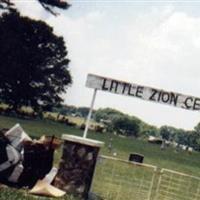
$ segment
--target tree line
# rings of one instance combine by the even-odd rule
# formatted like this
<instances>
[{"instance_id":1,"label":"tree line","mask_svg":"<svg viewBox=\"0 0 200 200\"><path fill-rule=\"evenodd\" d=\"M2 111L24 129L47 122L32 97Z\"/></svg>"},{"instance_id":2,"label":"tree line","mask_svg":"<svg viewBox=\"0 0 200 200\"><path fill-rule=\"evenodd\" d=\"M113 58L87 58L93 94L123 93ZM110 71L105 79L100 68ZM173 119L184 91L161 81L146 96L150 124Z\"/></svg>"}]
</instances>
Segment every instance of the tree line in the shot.
<instances>
[{"instance_id":1,"label":"tree line","mask_svg":"<svg viewBox=\"0 0 200 200\"><path fill-rule=\"evenodd\" d=\"M129 115L112 108L102 108L93 111L92 119L98 122L104 124L108 132L114 132L118 134L130 137L141 138L147 139L150 136L154 136L164 140L172 143L176 143L180 145L185 145L194 149L200 152L200 122L195 126L193 130L178 129L174 127L165 125L159 128L155 126L148 124L142 120L134 116ZM65 105L53 109L54 112L59 112L60 114L77 116L86 118L89 111L89 107L80 107Z\"/></svg>"},{"instance_id":2,"label":"tree line","mask_svg":"<svg viewBox=\"0 0 200 200\"><path fill-rule=\"evenodd\" d=\"M108 129L108 131L115 132L115 133L127 136L137 137L142 138L147 138L150 136L154 136L162 139L172 143L176 143L178 145L184 145L192 148L198 151L200 151L200 123L199 123L195 126L193 130L190 130L178 129L174 127L164 125L159 128L155 126L150 125L138 118L137 117L128 115L121 112L117 110L109 108L105 108L103 109L99 109L95 111L94 118L97 122L102 122L107 125Z\"/></svg>"}]
</instances>

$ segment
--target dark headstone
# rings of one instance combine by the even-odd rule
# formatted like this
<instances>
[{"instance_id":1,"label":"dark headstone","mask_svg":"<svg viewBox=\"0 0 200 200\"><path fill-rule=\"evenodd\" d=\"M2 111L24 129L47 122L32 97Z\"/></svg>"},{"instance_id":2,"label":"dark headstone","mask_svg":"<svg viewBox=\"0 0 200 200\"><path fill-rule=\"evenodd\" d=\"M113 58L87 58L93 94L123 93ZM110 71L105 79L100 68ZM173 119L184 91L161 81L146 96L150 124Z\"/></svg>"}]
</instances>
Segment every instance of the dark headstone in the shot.
<instances>
[{"instance_id":1,"label":"dark headstone","mask_svg":"<svg viewBox=\"0 0 200 200\"><path fill-rule=\"evenodd\" d=\"M131 154L130 153L129 160L130 161L139 163L143 163L144 157L143 155L135 153Z\"/></svg>"}]
</instances>

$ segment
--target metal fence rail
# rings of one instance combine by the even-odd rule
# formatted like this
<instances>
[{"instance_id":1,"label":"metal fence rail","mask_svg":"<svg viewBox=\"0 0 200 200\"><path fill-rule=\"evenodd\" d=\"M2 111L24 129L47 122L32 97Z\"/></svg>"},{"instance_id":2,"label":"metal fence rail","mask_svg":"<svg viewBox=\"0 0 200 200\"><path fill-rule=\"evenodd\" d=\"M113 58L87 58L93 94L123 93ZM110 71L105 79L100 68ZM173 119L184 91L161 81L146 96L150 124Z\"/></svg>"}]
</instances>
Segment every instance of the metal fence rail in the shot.
<instances>
[{"instance_id":1,"label":"metal fence rail","mask_svg":"<svg viewBox=\"0 0 200 200\"><path fill-rule=\"evenodd\" d=\"M156 193L156 200L200 200L200 178L193 176L166 169L162 169L161 172Z\"/></svg>"},{"instance_id":2,"label":"metal fence rail","mask_svg":"<svg viewBox=\"0 0 200 200\"><path fill-rule=\"evenodd\" d=\"M92 191L103 199L108 200L120 200L124 199L129 200L129 199L140 200L150 200L155 174L157 168L154 166L142 164L135 163L114 158L105 156L101 156L97 165L96 170L95 177L93 181Z\"/></svg>"},{"instance_id":3,"label":"metal fence rail","mask_svg":"<svg viewBox=\"0 0 200 200\"><path fill-rule=\"evenodd\" d=\"M99 196L103 200L200 200L200 177L191 176L186 174L171 170L165 169L158 170L156 166L135 163L111 157L104 156L100 156L99 160L97 164L95 175L93 181L92 188L92 192Z\"/></svg>"}]
</instances>

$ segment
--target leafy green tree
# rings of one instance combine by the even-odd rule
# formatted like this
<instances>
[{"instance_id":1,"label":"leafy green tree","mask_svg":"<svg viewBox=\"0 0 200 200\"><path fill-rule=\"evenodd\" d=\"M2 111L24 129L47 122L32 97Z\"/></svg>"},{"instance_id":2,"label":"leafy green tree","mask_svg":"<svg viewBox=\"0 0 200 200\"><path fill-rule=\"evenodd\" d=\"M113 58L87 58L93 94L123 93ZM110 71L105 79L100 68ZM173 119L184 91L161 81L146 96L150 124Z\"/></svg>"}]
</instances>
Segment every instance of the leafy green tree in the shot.
<instances>
[{"instance_id":1,"label":"leafy green tree","mask_svg":"<svg viewBox=\"0 0 200 200\"><path fill-rule=\"evenodd\" d=\"M200 151L200 122L194 127L193 140L195 144L194 146L196 146L194 148L199 151Z\"/></svg>"},{"instance_id":2,"label":"leafy green tree","mask_svg":"<svg viewBox=\"0 0 200 200\"><path fill-rule=\"evenodd\" d=\"M12 8L14 4L9 0L0 0L0 9L4 9L7 10L12 9Z\"/></svg>"},{"instance_id":3,"label":"leafy green tree","mask_svg":"<svg viewBox=\"0 0 200 200\"><path fill-rule=\"evenodd\" d=\"M66 1L62 0L34 0L36 1L42 5L44 9L51 13L51 14L56 15L57 13L52 9L55 8L66 9L70 6ZM12 0L0 0L0 9L8 10L13 11L11 10L15 9L15 2Z\"/></svg>"},{"instance_id":4,"label":"leafy green tree","mask_svg":"<svg viewBox=\"0 0 200 200\"><path fill-rule=\"evenodd\" d=\"M99 122L101 122L101 120L107 121L105 120L112 121L115 117L119 116L119 117L124 115L123 113L114 109L110 108L106 108L102 109L98 109L95 113L95 117L94 115L96 121Z\"/></svg>"},{"instance_id":5,"label":"leafy green tree","mask_svg":"<svg viewBox=\"0 0 200 200\"><path fill-rule=\"evenodd\" d=\"M162 126L160 129L160 135L163 139L168 140L169 140L170 136L170 131L169 131L167 126Z\"/></svg>"},{"instance_id":6,"label":"leafy green tree","mask_svg":"<svg viewBox=\"0 0 200 200\"><path fill-rule=\"evenodd\" d=\"M141 121L140 126L140 128L141 136L145 137L152 136L159 136L159 129L157 127L147 124L146 123Z\"/></svg>"},{"instance_id":7,"label":"leafy green tree","mask_svg":"<svg viewBox=\"0 0 200 200\"><path fill-rule=\"evenodd\" d=\"M123 116L121 117L117 117L114 119L113 120L113 129L119 133L127 136L133 136L138 137L140 128L140 125L138 121L128 116Z\"/></svg>"},{"instance_id":8,"label":"leafy green tree","mask_svg":"<svg viewBox=\"0 0 200 200\"><path fill-rule=\"evenodd\" d=\"M188 134L185 130L181 129L177 129L176 133L175 140L178 144L187 145L188 145Z\"/></svg>"},{"instance_id":9,"label":"leafy green tree","mask_svg":"<svg viewBox=\"0 0 200 200\"><path fill-rule=\"evenodd\" d=\"M194 131L198 134L200 135L200 122L194 127Z\"/></svg>"},{"instance_id":10,"label":"leafy green tree","mask_svg":"<svg viewBox=\"0 0 200 200\"><path fill-rule=\"evenodd\" d=\"M95 111L95 115L94 117L97 122L103 122L106 126L108 131L111 132L115 131L122 134L129 136L131 135L136 137L139 135L141 120L140 120L137 118L132 116L126 115L123 113L117 110L110 108L105 108L103 109L97 109L99 110Z\"/></svg>"},{"instance_id":11,"label":"leafy green tree","mask_svg":"<svg viewBox=\"0 0 200 200\"><path fill-rule=\"evenodd\" d=\"M160 135L163 139L173 141L175 138L177 131L178 130L173 127L169 126L162 126L160 129Z\"/></svg>"},{"instance_id":12,"label":"leafy green tree","mask_svg":"<svg viewBox=\"0 0 200 200\"><path fill-rule=\"evenodd\" d=\"M188 146L193 148L198 151L200 150L200 140L198 139L200 139L198 135L197 135L195 131L188 131L187 134L187 144Z\"/></svg>"},{"instance_id":13,"label":"leafy green tree","mask_svg":"<svg viewBox=\"0 0 200 200\"><path fill-rule=\"evenodd\" d=\"M71 115L71 114L76 112L77 108L74 106L72 106L64 105L60 107L59 112L60 114L65 115Z\"/></svg>"},{"instance_id":14,"label":"leafy green tree","mask_svg":"<svg viewBox=\"0 0 200 200\"><path fill-rule=\"evenodd\" d=\"M77 109L77 113L80 113L81 116L85 118L86 118L89 112L89 109L91 108L85 107L78 107ZM93 112L94 114L94 111Z\"/></svg>"},{"instance_id":15,"label":"leafy green tree","mask_svg":"<svg viewBox=\"0 0 200 200\"><path fill-rule=\"evenodd\" d=\"M68 65L69 61L66 57L68 52L67 52L63 38L55 35L52 28L42 21L37 21L21 16L18 12L14 11L9 13L4 13L0 18L0 42L1 46L0 51L0 101L10 105L12 109L16 110L22 106L30 106L35 110L49 110L53 106L60 104L64 100L59 96L63 93L66 92L67 86L72 82L70 73L68 69Z\"/></svg>"}]
</instances>

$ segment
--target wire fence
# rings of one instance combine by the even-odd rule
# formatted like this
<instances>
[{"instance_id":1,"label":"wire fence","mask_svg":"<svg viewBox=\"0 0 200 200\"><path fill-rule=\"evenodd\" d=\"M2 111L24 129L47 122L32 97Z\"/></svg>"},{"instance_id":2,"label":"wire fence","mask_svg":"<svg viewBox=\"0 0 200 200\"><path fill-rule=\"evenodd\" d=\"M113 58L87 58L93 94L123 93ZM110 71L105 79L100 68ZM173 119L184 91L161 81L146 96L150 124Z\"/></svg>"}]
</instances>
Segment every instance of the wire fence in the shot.
<instances>
[{"instance_id":1,"label":"wire fence","mask_svg":"<svg viewBox=\"0 0 200 200\"><path fill-rule=\"evenodd\" d=\"M101 199L110 200L134 199L135 200L150 200L153 184L155 176L156 167L155 166L140 164L135 163L105 156L101 156L98 162L96 169L95 177L93 181L92 191L97 195L101 197Z\"/></svg>"},{"instance_id":2,"label":"wire fence","mask_svg":"<svg viewBox=\"0 0 200 200\"><path fill-rule=\"evenodd\" d=\"M156 200L200 200L200 178L193 176L166 169L162 169L156 193Z\"/></svg>"},{"instance_id":3,"label":"wire fence","mask_svg":"<svg viewBox=\"0 0 200 200\"><path fill-rule=\"evenodd\" d=\"M192 176L174 171L166 169L159 170L156 166L149 165L136 163L123 160L115 158L104 156L100 156L97 164L92 186L92 193L96 193L95 194L97 198L94 199L109 200L171 200L200 200L200 178L198 177Z\"/></svg>"}]
</instances>

